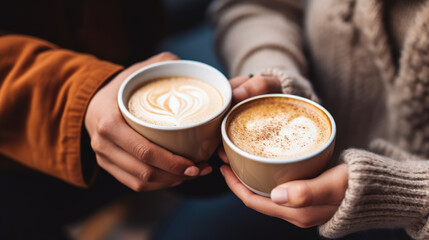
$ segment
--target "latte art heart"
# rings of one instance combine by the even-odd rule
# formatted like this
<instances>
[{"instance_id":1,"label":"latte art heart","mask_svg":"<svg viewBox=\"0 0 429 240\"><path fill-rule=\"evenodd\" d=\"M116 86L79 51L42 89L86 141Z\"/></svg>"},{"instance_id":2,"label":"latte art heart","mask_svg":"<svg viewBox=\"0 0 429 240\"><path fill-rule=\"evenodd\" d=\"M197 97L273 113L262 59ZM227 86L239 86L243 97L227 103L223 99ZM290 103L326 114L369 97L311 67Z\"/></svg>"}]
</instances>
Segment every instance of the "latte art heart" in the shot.
<instances>
[{"instance_id":1,"label":"latte art heart","mask_svg":"<svg viewBox=\"0 0 429 240\"><path fill-rule=\"evenodd\" d=\"M170 122L174 125L180 125L181 121L193 116L204 107L204 102L208 102L208 94L201 89L193 86L181 86L176 89L173 85L169 91L160 91L156 89L150 89L140 97L140 102L141 110L145 112L145 115L155 117L162 118L166 121Z\"/></svg>"},{"instance_id":2,"label":"latte art heart","mask_svg":"<svg viewBox=\"0 0 429 240\"><path fill-rule=\"evenodd\" d=\"M184 77L171 77L153 80L139 88L131 97L128 104L129 110L133 115L142 120L153 124L167 126L184 126L202 121L213 115L221 109L223 105L222 97L217 89L202 80Z\"/></svg>"}]
</instances>

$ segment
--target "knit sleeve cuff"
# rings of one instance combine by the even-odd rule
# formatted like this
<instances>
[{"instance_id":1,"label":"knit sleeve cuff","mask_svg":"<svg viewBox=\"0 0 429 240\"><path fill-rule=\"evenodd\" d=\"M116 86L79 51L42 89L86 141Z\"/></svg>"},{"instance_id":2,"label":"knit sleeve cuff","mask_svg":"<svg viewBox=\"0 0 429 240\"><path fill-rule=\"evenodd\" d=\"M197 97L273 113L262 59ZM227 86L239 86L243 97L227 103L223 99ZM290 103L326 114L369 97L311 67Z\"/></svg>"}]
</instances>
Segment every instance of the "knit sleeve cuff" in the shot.
<instances>
[{"instance_id":1,"label":"knit sleeve cuff","mask_svg":"<svg viewBox=\"0 0 429 240\"><path fill-rule=\"evenodd\" d=\"M426 239L429 235L427 217L429 210L429 162L421 160L416 160L398 161L362 150L351 149L344 152L341 157L348 165L348 173L349 175L348 186L345 196L338 210L330 220L319 228L320 233L324 236L330 238L338 238L357 231L375 228L405 228L411 236L417 239Z\"/></svg>"},{"instance_id":2,"label":"knit sleeve cuff","mask_svg":"<svg viewBox=\"0 0 429 240\"><path fill-rule=\"evenodd\" d=\"M93 181L96 170L95 166L96 164L90 152L92 151L89 146L89 139L84 129L84 119L86 111L90 101L94 95L101 87L104 84L116 74L121 71L124 67L105 61L94 59L88 61L85 70L86 74L76 81L77 88L74 93L70 98L70 104L66 107L64 116L65 118L65 123L63 126L65 134L64 146L66 147L65 155L66 167L63 173L59 177L77 186L86 187Z\"/></svg>"},{"instance_id":3,"label":"knit sleeve cuff","mask_svg":"<svg viewBox=\"0 0 429 240\"><path fill-rule=\"evenodd\" d=\"M221 59L228 68L231 76L237 76L246 69L249 70L248 62L250 58L255 59L261 59L255 55L265 55L261 62L258 60L259 67L264 67L267 61L275 66L294 65L301 73L306 73L307 69L307 64L303 50L303 44L301 31L302 13L302 8L292 5L297 5L297 1L264 1L264 4L225 0L211 6L210 14L216 27L215 43L217 51ZM267 51L270 55L265 57Z\"/></svg>"},{"instance_id":4,"label":"knit sleeve cuff","mask_svg":"<svg viewBox=\"0 0 429 240\"><path fill-rule=\"evenodd\" d=\"M276 77L280 81L283 93L301 96L312 100L316 102L320 102L311 85L309 81L303 77L298 73L294 71L290 71L277 69L273 68L266 68L256 74L263 76L269 76Z\"/></svg>"}]
</instances>

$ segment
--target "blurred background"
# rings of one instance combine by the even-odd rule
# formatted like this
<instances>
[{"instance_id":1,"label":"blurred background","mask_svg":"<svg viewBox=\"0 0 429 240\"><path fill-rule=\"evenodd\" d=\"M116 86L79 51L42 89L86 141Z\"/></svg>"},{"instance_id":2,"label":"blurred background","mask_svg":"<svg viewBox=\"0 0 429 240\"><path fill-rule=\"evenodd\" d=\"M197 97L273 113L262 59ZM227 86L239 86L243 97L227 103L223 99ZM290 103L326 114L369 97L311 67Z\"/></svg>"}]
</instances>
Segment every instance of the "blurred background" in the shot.
<instances>
[{"instance_id":1,"label":"blurred background","mask_svg":"<svg viewBox=\"0 0 429 240\"><path fill-rule=\"evenodd\" d=\"M90 240L144 240L148 239L161 240L197 240L284 239L286 230L292 229L295 235L287 234L290 239L317 239L318 235L295 227L281 220L268 217L249 209L230 192L218 170L221 162L215 154L210 160L213 170L212 174L185 183L173 189L136 193L121 184L104 171L100 170L96 180L89 190L74 187L62 181L31 170L14 172L0 169L0 239L34 239L59 240L63 239ZM213 66L227 75L225 70L218 61L214 49L214 31L208 20L207 9L214 0L163 0L166 10L166 36L158 46L155 52L169 51L183 59L199 61ZM15 7L20 8L21 4L13 2ZM95 161L93 158L83 160ZM90 213L83 216L82 212Z\"/></svg>"},{"instance_id":2,"label":"blurred background","mask_svg":"<svg viewBox=\"0 0 429 240\"><path fill-rule=\"evenodd\" d=\"M160 239L171 239L173 234L173 239L184 239L190 236L179 231L190 231L190 226L178 225L174 222L188 223L192 219L199 219L203 209L208 209L207 207L226 198L231 198L232 195L227 194L226 186L221 178L218 170L214 167L214 173L210 176L187 183L172 190L158 191L143 193L135 193L131 192L106 205L90 216L68 226L67 231L71 239L94 240L110 240L123 239L127 240ZM199 61L213 66L226 74L216 57L214 46L214 31L209 22L207 11L213 0L163 0L166 12L166 36L160 44L156 52L170 51L182 59ZM211 159L212 165L216 166L220 164L217 159Z\"/></svg>"},{"instance_id":3,"label":"blurred background","mask_svg":"<svg viewBox=\"0 0 429 240\"><path fill-rule=\"evenodd\" d=\"M212 174L187 182L173 189L141 193L129 193L128 197L122 197L112 203L108 204L92 215L69 226L68 231L72 239L95 240L143 240L147 239L158 240L220 240L285 239L284 233L291 229L294 234L288 233L289 239L318 239L316 231L306 231L295 227L282 220L265 216L244 206L244 204L233 195L227 187L218 169L222 162L214 155L210 160L213 170ZM214 30L209 22L207 11L213 0L163 0L166 8L167 30L167 35L158 47L157 52L168 51L174 53L183 59L200 61L215 67L227 75L226 71L221 65L216 56L214 48ZM264 228L260 224L264 222Z\"/></svg>"},{"instance_id":4,"label":"blurred background","mask_svg":"<svg viewBox=\"0 0 429 240\"><path fill-rule=\"evenodd\" d=\"M207 9L213 0L163 0L166 6L167 18L167 37L162 43L159 49L161 51L170 51L185 59L201 61L221 70L223 70L215 55L213 42L214 32L207 15Z\"/></svg>"}]
</instances>

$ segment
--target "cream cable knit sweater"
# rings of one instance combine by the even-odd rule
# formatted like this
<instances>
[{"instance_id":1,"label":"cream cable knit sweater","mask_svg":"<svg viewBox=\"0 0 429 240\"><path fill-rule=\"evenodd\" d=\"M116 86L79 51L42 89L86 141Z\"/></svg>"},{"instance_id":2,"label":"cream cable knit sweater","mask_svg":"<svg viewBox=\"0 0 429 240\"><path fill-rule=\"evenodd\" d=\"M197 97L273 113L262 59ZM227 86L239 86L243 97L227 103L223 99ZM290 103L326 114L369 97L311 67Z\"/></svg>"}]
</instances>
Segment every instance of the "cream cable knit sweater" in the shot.
<instances>
[{"instance_id":1,"label":"cream cable knit sweater","mask_svg":"<svg viewBox=\"0 0 429 240\"><path fill-rule=\"evenodd\" d=\"M281 82L285 93L291 93L317 99L313 85L323 104L332 113L338 124L338 132L336 149L339 160L347 163L349 167L349 185L345 197L333 218L319 228L321 234L326 237L335 238L360 230L385 227L403 227L415 239L429 239L429 25L429 1L419 0L313 0L309 0L305 7L295 0L221 0L213 5L211 15L217 27L217 50L233 76L254 73L277 76ZM311 84L306 79L313 80ZM386 139L374 141L379 138Z\"/></svg>"}]
</instances>

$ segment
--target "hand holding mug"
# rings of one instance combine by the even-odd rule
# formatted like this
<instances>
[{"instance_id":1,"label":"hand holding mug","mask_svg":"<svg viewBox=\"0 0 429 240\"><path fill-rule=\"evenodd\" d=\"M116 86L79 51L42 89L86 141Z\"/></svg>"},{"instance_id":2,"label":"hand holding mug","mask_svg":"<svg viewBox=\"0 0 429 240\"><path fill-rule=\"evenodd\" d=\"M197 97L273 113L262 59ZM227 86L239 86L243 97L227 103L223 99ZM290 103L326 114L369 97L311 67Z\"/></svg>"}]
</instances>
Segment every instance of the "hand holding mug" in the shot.
<instances>
[{"instance_id":1,"label":"hand holding mug","mask_svg":"<svg viewBox=\"0 0 429 240\"><path fill-rule=\"evenodd\" d=\"M273 77L265 76L254 76L240 76L230 79L230 83L233 90L233 103L237 103L248 98L259 95L271 93L281 93L281 86L280 82L277 78Z\"/></svg>"},{"instance_id":2,"label":"hand holding mug","mask_svg":"<svg viewBox=\"0 0 429 240\"><path fill-rule=\"evenodd\" d=\"M328 221L334 214L337 210L345 194L348 180L347 165L341 164L324 172L319 176L312 179L291 181L276 187L271 193L271 199L255 194L242 184L232 171L230 167L225 165L221 167L221 171L229 187L243 202L246 206L264 214L285 220L299 227L306 228L322 224Z\"/></svg>"},{"instance_id":3,"label":"hand holding mug","mask_svg":"<svg viewBox=\"0 0 429 240\"><path fill-rule=\"evenodd\" d=\"M154 143L172 152L185 157L196 163L206 162L217 148L220 142L220 127L223 117L227 112L231 103L232 95L232 90L227 78L218 70L204 63L188 60L177 60L153 64L139 69L127 78L121 85L117 99L119 108L125 120L134 130Z\"/></svg>"},{"instance_id":4,"label":"hand holding mug","mask_svg":"<svg viewBox=\"0 0 429 240\"><path fill-rule=\"evenodd\" d=\"M271 70L268 72L264 72L259 75L254 76L251 74L248 76L239 76L229 80L234 91L233 96L234 103L237 103L241 101L254 96L272 93L284 93L303 97L319 103L318 95L316 95L310 82L298 72L284 70Z\"/></svg>"},{"instance_id":5,"label":"hand holding mug","mask_svg":"<svg viewBox=\"0 0 429 240\"><path fill-rule=\"evenodd\" d=\"M85 118L85 126L91 138L91 146L95 152L98 165L107 171L119 181L125 185L136 191L142 191L160 189L177 185L186 180L202 174L207 174L212 170L207 164L203 163L198 167L190 160L166 150L150 141L132 129L124 120L119 110L117 100L117 95L121 84L126 78L137 70L145 66L153 63L171 60L178 60L176 56L170 53L162 53L142 62L136 64L124 70L120 73L94 95L89 104Z\"/></svg>"},{"instance_id":6,"label":"hand holding mug","mask_svg":"<svg viewBox=\"0 0 429 240\"><path fill-rule=\"evenodd\" d=\"M271 93L281 93L281 86L280 82L277 78L273 77L263 76L255 76L252 75L248 76L240 76L230 79L231 88L233 89L232 96L233 103L235 104L248 98L255 96ZM220 147L218 151L219 156L225 163L229 163L227 158L223 147Z\"/></svg>"},{"instance_id":7,"label":"hand holding mug","mask_svg":"<svg viewBox=\"0 0 429 240\"><path fill-rule=\"evenodd\" d=\"M296 96L284 94L267 94L247 99L234 106L225 118L222 124L222 136L225 153L221 152L220 157L226 161L227 157L231 166L222 166L221 170L229 187L247 206L265 214L281 218L301 227L309 227L326 222L334 214L343 198L347 184L347 168L345 164L329 170L317 177L325 168L333 153L336 130L335 122L330 114L320 105L310 100Z\"/></svg>"}]
</instances>

